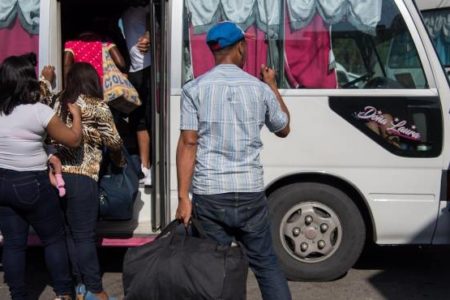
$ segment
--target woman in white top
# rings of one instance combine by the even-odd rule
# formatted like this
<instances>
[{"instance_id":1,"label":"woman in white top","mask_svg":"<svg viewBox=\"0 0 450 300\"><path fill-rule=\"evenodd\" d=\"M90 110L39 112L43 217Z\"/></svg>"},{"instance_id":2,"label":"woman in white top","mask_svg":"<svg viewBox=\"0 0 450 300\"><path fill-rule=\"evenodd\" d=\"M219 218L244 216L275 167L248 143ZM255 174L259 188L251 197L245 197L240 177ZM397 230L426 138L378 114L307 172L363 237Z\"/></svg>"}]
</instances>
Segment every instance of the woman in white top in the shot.
<instances>
[{"instance_id":1,"label":"woman in white top","mask_svg":"<svg viewBox=\"0 0 450 300\"><path fill-rule=\"evenodd\" d=\"M27 298L27 289L25 283L25 258L29 226L31 225L41 240L45 249L46 263L52 277L54 289L58 299L69 299L73 289L69 268L69 262L65 243L64 226L56 190L51 186L47 171L47 155L44 148L44 141L47 135L69 147L77 147L82 139L80 109L77 105L70 105L69 109L73 119L73 125L69 129L55 114L51 108L39 102L40 96L40 87L35 73L36 55L30 54L21 56L13 56L6 59L0 67L0 230L3 236L3 254L2 261L5 277L13 300Z\"/></svg>"}]
</instances>

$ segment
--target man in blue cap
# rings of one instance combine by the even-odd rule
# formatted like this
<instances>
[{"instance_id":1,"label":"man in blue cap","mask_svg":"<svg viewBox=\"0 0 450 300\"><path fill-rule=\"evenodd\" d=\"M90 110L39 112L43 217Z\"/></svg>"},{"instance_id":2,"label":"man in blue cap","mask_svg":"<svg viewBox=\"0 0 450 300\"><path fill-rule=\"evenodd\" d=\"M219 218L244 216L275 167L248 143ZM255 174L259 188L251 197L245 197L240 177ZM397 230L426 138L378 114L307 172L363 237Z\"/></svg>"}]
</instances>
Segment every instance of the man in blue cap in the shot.
<instances>
[{"instance_id":1,"label":"man in blue cap","mask_svg":"<svg viewBox=\"0 0 450 300\"><path fill-rule=\"evenodd\" d=\"M263 169L260 160L262 145L260 131L265 124L270 131L283 138L287 136L290 131L288 110L278 90L274 70L261 65L261 81L242 70L247 55L246 34L233 22L220 22L210 29L207 35L207 42L214 56L216 66L210 71L185 85L182 92L181 103L181 132L177 149L178 196L179 200L176 217L187 224L192 213L201 223L208 236L224 245L230 245L235 238L245 246L250 266L255 274L264 300L290 300L291 296L286 279L279 267L272 246L267 201L264 190ZM192 185L193 194L192 203L188 195Z\"/></svg>"}]
</instances>

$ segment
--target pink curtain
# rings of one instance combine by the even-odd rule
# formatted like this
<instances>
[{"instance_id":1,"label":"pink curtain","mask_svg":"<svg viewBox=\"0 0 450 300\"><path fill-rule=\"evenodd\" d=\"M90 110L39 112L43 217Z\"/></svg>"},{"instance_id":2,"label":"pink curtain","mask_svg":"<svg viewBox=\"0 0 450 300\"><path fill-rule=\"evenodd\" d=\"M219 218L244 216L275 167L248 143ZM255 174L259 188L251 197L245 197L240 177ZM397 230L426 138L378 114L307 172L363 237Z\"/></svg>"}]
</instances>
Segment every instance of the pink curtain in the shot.
<instances>
[{"instance_id":1,"label":"pink curtain","mask_svg":"<svg viewBox=\"0 0 450 300\"><path fill-rule=\"evenodd\" d=\"M337 88L337 82L336 75L334 70L329 71L331 43L329 31L321 16L317 14L307 26L299 30L292 30L290 25L289 14L285 14L288 16L285 22L285 56L286 62L285 66L286 76L292 88L327 88L332 89Z\"/></svg>"},{"instance_id":2,"label":"pink curtain","mask_svg":"<svg viewBox=\"0 0 450 300\"><path fill-rule=\"evenodd\" d=\"M245 71L254 76L259 76L261 64L267 64L267 50L268 46L265 40L265 33L254 26L252 26L247 29L246 33L252 34L256 39L247 39L247 62L244 68ZM196 78L208 71L214 66L214 58L206 42L206 33L202 34L194 34L193 26L190 26L190 36L191 54L194 76Z\"/></svg>"},{"instance_id":3,"label":"pink curtain","mask_svg":"<svg viewBox=\"0 0 450 300\"><path fill-rule=\"evenodd\" d=\"M265 32L259 29L255 26L251 26L246 32L254 36L256 39L247 39L247 59L245 67L244 65L244 70L255 77L259 77L261 64L267 64L268 45L265 40Z\"/></svg>"},{"instance_id":4,"label":"pink curtain","mask_svg":"<svg viewBox=\"0 0 450 300\"><path fill-rule=\"evenodd\" d=\"M21 25L18 18L8 27L0 29L0 63L7 57L13 55L19 55L30 52L35 52L38 57L39 43L39 36L28 33Z\"/></svg>"},{"instance_id":5,"label":"pink curtain","mask_svg":"<svg viewBox=\"0 0 450 300\"><path fill-rule=\"evenodd\" d=\"M200 34L194 34L194 30L192 24L190 27L190 35L191 57L191 61L193 68L194 77L196 78L201 75L205 73L209 70L214 66L214 58L206 42L206 33Z\"/></svg>"}]
</instances>

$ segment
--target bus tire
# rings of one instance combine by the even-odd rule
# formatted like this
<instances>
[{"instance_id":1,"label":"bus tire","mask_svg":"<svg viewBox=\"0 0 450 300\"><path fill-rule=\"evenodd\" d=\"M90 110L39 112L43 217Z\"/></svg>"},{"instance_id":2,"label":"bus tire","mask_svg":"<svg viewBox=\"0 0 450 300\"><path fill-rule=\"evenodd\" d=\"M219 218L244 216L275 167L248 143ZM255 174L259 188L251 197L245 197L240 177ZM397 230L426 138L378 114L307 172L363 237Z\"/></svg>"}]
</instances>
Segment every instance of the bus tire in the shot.
<instances>
[{"instance_id":1,"label":"bus tire","mask_svg":"<svg viewBox=\"0 0 450 300\"><path fill-rule=\"evenodd\" d=\"M289 280L298 281L326 281L333 280L342 276L351 268L359 257L364 246L366 233L365 224L359 210L353 201L342 191L329 185L317 183L299 183L286 186L276 191L269 196L269 205L271 217L271 230L273 241L273 246L282 269Z\"/></svg>"}]
</instances>

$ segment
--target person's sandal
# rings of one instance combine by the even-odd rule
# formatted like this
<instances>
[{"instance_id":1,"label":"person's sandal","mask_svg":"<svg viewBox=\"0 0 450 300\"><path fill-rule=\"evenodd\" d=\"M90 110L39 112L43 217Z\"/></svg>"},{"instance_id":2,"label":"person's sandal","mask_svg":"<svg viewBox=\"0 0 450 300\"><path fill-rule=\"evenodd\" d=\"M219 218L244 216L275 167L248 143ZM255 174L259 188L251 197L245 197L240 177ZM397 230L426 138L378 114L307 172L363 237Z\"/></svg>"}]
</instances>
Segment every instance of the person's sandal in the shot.
<instances>
[{"instance_id":1,"label":"person's sandal","mask_svg":"<svg viewBox=\"0 0 450 300\"><path fill-rule=\"evenodd\" d=\"M77 300L84 300L85 298L86 292L86 288L84 284L78 284L75 289L76 299Z\"/></svg>"}]
</instances>

